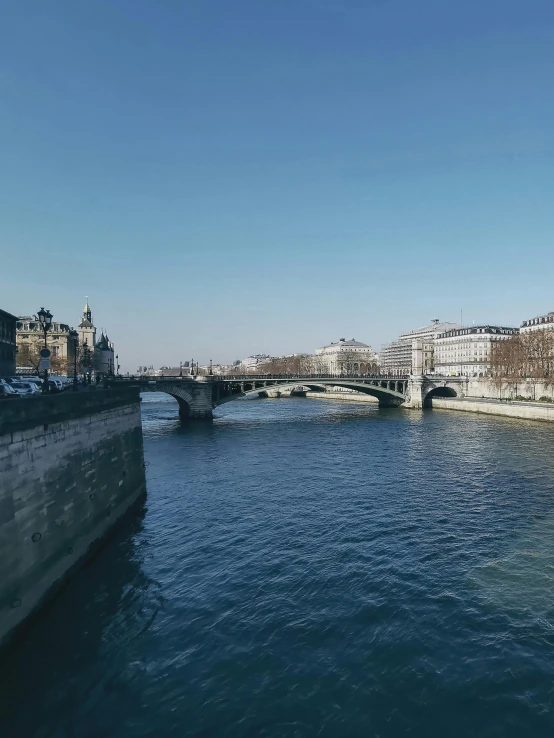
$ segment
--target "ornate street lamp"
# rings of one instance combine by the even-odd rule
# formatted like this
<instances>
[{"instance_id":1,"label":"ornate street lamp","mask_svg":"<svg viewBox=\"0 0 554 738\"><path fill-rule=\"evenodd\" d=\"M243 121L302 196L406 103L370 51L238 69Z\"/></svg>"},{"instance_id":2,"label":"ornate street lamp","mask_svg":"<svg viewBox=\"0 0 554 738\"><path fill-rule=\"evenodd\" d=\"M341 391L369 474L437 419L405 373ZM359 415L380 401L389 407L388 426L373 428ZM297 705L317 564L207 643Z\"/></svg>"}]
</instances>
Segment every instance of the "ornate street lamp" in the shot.
<instances>
[{"instance_id":1,"label":"ornate street lamp","mask_svg":"<svg viewBox=\"0 0 554 738\"><path fill-rule=\"evenodd\" d=\"M116 375L119 375L119 371L120 367L118 354L116 354Z\"/></svg>"},{"instance_id":2,"label":"ornate street lamp","mask_svg":"<svg viewBox=\"0 0 554 738\"><path fill-rule=\"evenodd\" d=\"M209 374L211 377L213 374L213 366L212 359L210 359Z\"/></svg>"},{"instance_id":3,"label":"ornate street lamp","mask_svg":"<svg viewBox=\"0 0 554 738\"><path fill-rule=\"evenodd\" d=\"M69 332L69 336L73 344L74 360L74 365L73 384L72 391L76 392L78 390L77 377L77 361L78 345L79 337L78 333L74 328Z\"/></svg>"},{"instance_id":4,"label":"ornate street lamp","mask_svg":"<svg viewBox=\"0 0 554 738\"><path fill-rule=\"evenodd\" d=\"M190 369L190 376L194 376L194 359L191 360Z\"/></svg>"},{"instance_id":5,"label":"ornate street lamp","mask_svg":"<svg viewBox=\"0 0 554 738\"><path fill-rule=\"evenodd\" d=\"M88 344L88 339L85 340L83 347L83 367L85 368L84 375L84 379L85 383L89 384L91 383L90 362L90 350Z\"/></svg>"},{"instance_id":6,"label":"ornate street lamp","mask_svg":"<svg viewBox=\"0 0 554 738\"><path fill-rule=\"evenodd\" d=\"M47 349L47 335L52 325L52 315L49 310L45 310L42 306L37 315L37 316L44 334L44 348ZM49 391L48 376L48 370L45 366L44 373L44 378L42 392L47 395ZM47 360L48 356L43 357Z\"/></svg>"}]
</instances>

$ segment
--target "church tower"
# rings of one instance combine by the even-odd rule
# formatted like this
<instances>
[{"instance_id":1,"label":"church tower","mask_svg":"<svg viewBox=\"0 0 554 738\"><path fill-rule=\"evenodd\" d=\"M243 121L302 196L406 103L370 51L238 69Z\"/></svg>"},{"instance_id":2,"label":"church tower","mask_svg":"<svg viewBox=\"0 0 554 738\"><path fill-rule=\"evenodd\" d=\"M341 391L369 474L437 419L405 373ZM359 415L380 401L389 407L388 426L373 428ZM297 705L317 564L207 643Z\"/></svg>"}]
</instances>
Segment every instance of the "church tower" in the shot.
<instances>
[{"instance_id":1,"label":"church tower","mask_svg":"<svg viewBox=\"0 0 554 738\"><path fill-rule=\"evenodd\" d=\"M96 329L93 324L91 311L87 298L82 318L78 326L79 343L82 347L86 342L90 350L93 351L96 343Z\"/></svg>"}]
</instances>

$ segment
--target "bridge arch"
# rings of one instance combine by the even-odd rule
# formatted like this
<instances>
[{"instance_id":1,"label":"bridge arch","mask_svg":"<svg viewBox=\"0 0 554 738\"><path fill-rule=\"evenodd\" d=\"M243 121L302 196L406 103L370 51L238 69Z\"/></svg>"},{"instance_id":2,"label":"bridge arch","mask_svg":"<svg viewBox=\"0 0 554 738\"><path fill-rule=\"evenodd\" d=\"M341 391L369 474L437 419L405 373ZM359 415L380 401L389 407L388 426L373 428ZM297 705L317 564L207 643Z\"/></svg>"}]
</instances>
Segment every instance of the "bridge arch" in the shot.
<instances>
[{"instance_id":1,"label":"bridge arch","mask_svg":"<svg viewBox=\"0 0 554 738\"><path fill-rule=\"evenodd\" d=\"M405 401L405 396L397 382L377 381L373 384L358 382L337 377L330 379L312 381L301 377L287 381L277 382L268 381L262 386L245 387L241 390L221 398L213 403L215 407L240 398L251 397L267 391L290 390L300 386L307 387L313 391L320 391L323 386L336 386L354 390L363 394L373 395L379 402L379 407L393 407L401 405Z\"/></svg>"},{"instance_id":2,"label":"bridge arch","mask_svg":"<svg viewBox=\"0 0 554 738\"><path fill-rule=\"evenodd\" d=\"M182 420L188 420L192 414L193 396L182 386L165 383L159 383L157 384L146 384L141 387L141 392L160 392L171 395L178 402L179 410L179 415Z\"/></svg>"},{"instance_id":3,"label":"bridge arch","mask_svg":"<svg viewBox=\"0 0 554 738\"><path fill-rule=\"evenodd\" d=\"M437 397L450 398L458 397L458 393L453 387L449 386L438 386L430 389L425 395L423 402L423 408L432 408L432 403L433 397Z\"/></svg>"}]
</instances>

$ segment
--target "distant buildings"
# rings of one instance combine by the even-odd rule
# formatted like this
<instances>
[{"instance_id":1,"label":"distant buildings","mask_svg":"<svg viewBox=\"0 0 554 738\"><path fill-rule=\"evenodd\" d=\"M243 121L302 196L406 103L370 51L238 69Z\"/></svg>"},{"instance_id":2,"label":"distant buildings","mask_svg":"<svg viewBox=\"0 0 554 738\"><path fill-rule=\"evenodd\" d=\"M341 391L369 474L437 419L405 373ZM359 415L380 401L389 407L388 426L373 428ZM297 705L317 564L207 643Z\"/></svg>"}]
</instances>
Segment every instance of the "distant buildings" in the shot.
<instances>
[{"instance_id":1,"label":"distant buildings","mask_svg":"<svg viewBox=\"0 0 554 738\"><path fill-rule=\"evenodd\" d=\"M87 300L82 317L77 329L78 336L77 357L75 355L75 344L70 335L72 329L69 324L53 321L47 335L47 347L50 351L51 371L55 374L73 376L75 363L77 364L77 372L89 372L97 377L114 374L116 370L113 344L102 331L100 339L96 341L96 328L93 323L91 310ZM20 373L37 371L40 351L44 346L44 334L37 316L19 316L16 323L17 371Z\"/></svg>"},{"instance_id":2,"label":"distant buildings","mask_svg":"<svg viewBox=\"0 0 554 738\"><path fill-rule=\"evenodd\" d=\"M378 370L379 362L379 357L370 345L357 341L353 338L349 340L342 338L337 342L332 343L316 350L316 356L317 370L324 373L339 374L345 374L353 372L370 373Z\"/></svg>"},{"instance_id":3,"label":"distant buildings","mask_svg":"<svg viewBox=\"0 0 554 738\"><path fill-rule=\"evenodd\" d=\"M412 351L414 341L421 341L422 363L424 373L431 373L435 370L434 347L436 338L447 330L456 329L460 327L457 323L444 322L434 319L429 325L401 334L397 340L382 346L380 356L380 366L383 373L396 375L409 374L412 370Z\"/></svg>"},{"instance_id":4,"label":"distant buildings","mask_svg":"<svg viewBox=\"0 0 554 738\"><path fill-rule=\"evenodd\" d=\"M40 351L44 346L44 334L37 316L18 316L17 321L16 337L17 343L17 369L19 373L36 373L40 357ZM50 360L52 373L62 375L73 376L75 351L75 345L70 336L71 329L69 325L61 322L53 321L47 335L47 347L51 353Z\"/></svg>"},{"instance_id":5,"label":"distant buildings","mask_svg":"<svg viewBox=\"0 0 554 738\"><path fill-rule=\"evenodd\" d=\"M241 371L248 372L254 372L257 366L268 362L272 359L269 355L263 354L256 354L248 357L240 362L240 367Z\"/></svg>"},{"instance_id":6,"label":"distant buildings","mask_svg":"<svg viewBox=\"0 0 554 738\"><path fill-rule=\"evenodd\" d=\"M0 376L8 376L15 373L16 361L16 331L17 317L5 311L0 309Z\"/></svg>"},{"instance_id":7,"label":"distant buildings","mask_svg":"<svg viewBox=\"0 0 554 738\"><path fill-rule=\"evenodd\" d=\"M434 340L434 351L435 373L445 375L456 375L485 376L490 368L491 347L494 342L508 339L519 332L518 328L484 325L486 326L475 326L446 331Z\"/></svg>"},{"instance_id":8,"label":"distant buildings","mask_svg":"<svg viewBox=\"0 0 554 738\"><path fill-rule=\"evenodd\" d=\"M91 309L87 301L83 310L82 317L77 329L79 337L79 345L82 353L84 348L88 349L90 358L89 367L96 376L112 375L116 372L114 350L114 345L102 331L99 341L96 340L96 327L94 326Z\"/></svg>"},{"instance_id":9,"label":"distant buildings","mask_svg":"<svg viewBox=\"0 0 554 738\"><path fill-rule=\"evenodd\" d=\"M554 312L549 312L548 314L536 317L522 322L520 330L521 333L529 333L537 330L554 329Z\"/></svg>"}]
</instances>

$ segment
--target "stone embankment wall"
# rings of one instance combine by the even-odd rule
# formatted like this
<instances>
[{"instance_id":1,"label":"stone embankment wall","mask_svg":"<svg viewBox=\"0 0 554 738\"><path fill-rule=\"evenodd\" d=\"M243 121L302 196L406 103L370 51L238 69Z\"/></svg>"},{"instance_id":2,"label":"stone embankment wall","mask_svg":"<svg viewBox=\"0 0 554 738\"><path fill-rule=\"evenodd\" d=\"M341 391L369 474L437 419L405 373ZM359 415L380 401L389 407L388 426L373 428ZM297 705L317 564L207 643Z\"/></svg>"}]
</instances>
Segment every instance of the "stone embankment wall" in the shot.
<instances>
[{"instance_id":1,"label":"stone embankment wall","mask_svg":"<svg viewBox=\"0 0 554 738\"><path fill-rule=\"evenodd\" d=\"M486 378L473 378L468 380L466 395L468 397L496 399L500 399L504 400L510 398L523 397L529 400L538 400L543 397L547 397L554 400L554 385L540 382L524 381L516 383L503 383L501 387L496 383Z\"/></svg>"},{"instance_id":2,"label":"stone embankment wall","mask_svg":"<svg viewBox=\"0 0 554 738\"><path fill-rule=\"evenodd\" d=\"M334 391L316 392L306 392L306 397L321 399L337 400L347 402L365 403L378 404L378 399L371 395L349 390L340 391L332 390Z\"/></svg>"},{"instance_id":3,"label":"stone embankment wall","mask_svg":"<svg viewBox=\"0 0 554 738\"><path fill-rule=\"evenodd\" d=\"M493 415L532 420L538 420L554 422L554 405L546 403L540 403L509 401L492 400L469 398L462 399L434 397L432 401L432 409L445 409Z\"/></svg>"},{"instance_id":4,"label":"stone embankment wall","mask_svg":"<svg viewBox=\"0 0 554 738\"><path fill-rule=\"evenodd\" d=\"M3 402L0 411L0 644L5 644L22 622L41 605L109 532L124 514L146 492L139 393L137 388L122 388Z\"/></svg>"}]
</instances>

